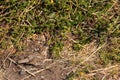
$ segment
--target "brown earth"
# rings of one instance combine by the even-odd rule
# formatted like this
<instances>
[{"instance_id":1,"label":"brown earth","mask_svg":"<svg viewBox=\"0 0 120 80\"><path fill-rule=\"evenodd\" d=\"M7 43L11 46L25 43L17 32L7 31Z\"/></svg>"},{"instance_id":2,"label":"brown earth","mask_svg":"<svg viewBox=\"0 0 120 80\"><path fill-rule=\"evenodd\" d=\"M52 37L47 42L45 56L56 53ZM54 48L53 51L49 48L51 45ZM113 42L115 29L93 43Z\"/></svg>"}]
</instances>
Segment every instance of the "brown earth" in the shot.
<instances>
[{"instance_id":1,"label":"brown earth","mask_svg":"<svg viewBox=\"0 0 120 80\"><path fill-rule=\"evenodd\" d=\"M53 59L49 56L51 56L49 53L49 47L50 46L46 45L47 40L46 36L42 34L40 35L38 35L34 34L34 35L26 39L23 43L26 47L21 51L16 50L13 46L12 46L6 50L1 51L0 62L0 80L67 80L67 79L70 75L70 73L79 72L76 74L80 74L76 77L71 79L72 80L83 80L81 79L90 80L101 80L105 78L106 78L109 80L119 80L120 78L120 71L119 64L113 65L110 64L110 65L105 66L103 65L98 57L98 51L106 46L106 44L101 45L103 46L98 47L96 46L95 41L94 41L89 44L84 45L82 50L78 51L74 51L71 47L73 41L75 44L74 38L70 37L68 37L68 41L63 44L66 44L60 54L60 59Z\"/></svg>"},{"instance_id":2,"label":"brown earth","mask_svg":"<svg viewBox=\"0 0 120 80\"><path fill-rule=\"evenodd\" d=\"M65 80L65 79L67 76L72 70L70 64L71 63L67 60L56 60L50 59L48 54L49 46L46 45L46 40L44 35L33 35L32 38L29 38L25 41L24 42L26 46L26 48L24 50L20 51L16 51L15 49L11 48L8 50L3 51L4 54L0 57L1 61L0 65L1 67L0 71L1 73L0 80ZM14 54L15 53L17 54Z\"/></svg>"}]
</instances>

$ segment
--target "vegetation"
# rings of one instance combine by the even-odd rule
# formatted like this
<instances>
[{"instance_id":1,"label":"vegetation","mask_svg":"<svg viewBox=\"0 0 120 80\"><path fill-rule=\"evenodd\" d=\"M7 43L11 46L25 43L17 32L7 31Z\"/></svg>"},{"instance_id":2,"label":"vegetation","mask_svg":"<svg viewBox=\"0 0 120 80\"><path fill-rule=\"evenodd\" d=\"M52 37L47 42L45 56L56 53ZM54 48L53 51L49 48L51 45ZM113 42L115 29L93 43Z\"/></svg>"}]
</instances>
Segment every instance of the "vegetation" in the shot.
<instances>
[{"instance_id":1,"label":"vegetation","mask_svg":"<svg viewBox=\"0 0 120 80\"><path fill-rule=\"evenodd\" d=\"M50 53L53 54L53 57L56 58L60 57L60 52L63 48L65 44L64 45L64 41L68 40L67 34L70 33L72 38L74 36L75 43L74 41L72 46L73 50L77 50L78 51L82 49L85 44L88 44L94 40L96 40L97 47L98 46L99 46L106 42L107 44L105 48L99 51L100 54L98 55L102 65L106 65L110 63L112 64L116 64L120 62L120 37L119 39L120 31L120 1L118 0L108 0L110 1L104 0L1 0L0 3L0 51L7 49L11 47L11 45L18 50L18 51L23 50L25 45L21 43L29 36L35 34L42 34L49 33L50 37L47 43L48 46L49 44L50 49ZM83 74L87 73L86 69L82 69ZM73 75L71 77L71 74L69 79L72 79Z\"/></svg>"}]
</instances>

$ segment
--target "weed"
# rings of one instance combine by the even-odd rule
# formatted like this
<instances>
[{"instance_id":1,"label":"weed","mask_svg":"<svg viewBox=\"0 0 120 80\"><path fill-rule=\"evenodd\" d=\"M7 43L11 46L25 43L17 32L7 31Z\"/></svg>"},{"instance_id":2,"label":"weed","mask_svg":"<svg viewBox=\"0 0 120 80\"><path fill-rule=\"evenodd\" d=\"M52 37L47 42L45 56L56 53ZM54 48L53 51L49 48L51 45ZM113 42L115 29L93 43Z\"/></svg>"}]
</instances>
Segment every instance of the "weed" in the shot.
<instances>
[{"instance_id":1,"label":"weed","mask_svg":"<svg viewBox=\"0 0 120 80\"><path fill-rule=\"evenodd\" d=\"M30 35L34 34L49 33L50 37L47 43L49 45L50 49L50 54L54 57L52 58L56 58L60 57L60 52L65 44L63 44L63 41L66 40L67 33L73 34L69 37L74 37L74 38L77 43L71 43L73 44L72 49L78 51L82 49L81 45L83 46L88 43L89 43L94 40L96 40L98 46L105 42L107 42L107 43L109 47L105 48L104 50L99 52L100 53L99 57L102 62L106 65L109 63L116 63L120 62L120 55L119 46L120 40L119 42L120 28L120 13L119 0L108 0L110 1L104 0L4 0L0 1L0 49L5 49L9 48L7 46L13 45L17 50L22 50L25 45L21 43Z\"/></svg>"}]
</instances>

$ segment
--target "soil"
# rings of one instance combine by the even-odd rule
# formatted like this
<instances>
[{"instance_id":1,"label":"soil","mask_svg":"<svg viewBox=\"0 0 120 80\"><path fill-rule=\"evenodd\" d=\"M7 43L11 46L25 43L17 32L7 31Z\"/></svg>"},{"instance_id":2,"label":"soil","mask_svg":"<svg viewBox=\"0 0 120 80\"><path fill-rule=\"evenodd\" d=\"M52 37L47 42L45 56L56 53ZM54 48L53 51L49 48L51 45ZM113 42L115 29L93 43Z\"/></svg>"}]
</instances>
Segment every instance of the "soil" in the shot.
<instances>
[{"instance_id":1,"label":"soil","mask_svg":"<svg viewBox=\"0 0 120 80\"><path fill-rule=\"evenodd\" d=\"M24 43L26 46L22 51L18 51L12 48L11 48L2 52L4 53L0 59L1 59L0 62L0 80L65 80L67 77L70 72L71 74L72 68L69 60L65 60L59 59L61 60L50 59L48 54L49 50L49 46L46 45L46 39L44 35L33 35L33 36L28 38Z\"/></svg>"},{"instance_id":2,"label":"soil","mask_svg":"<svg viewBox=\"0 0 120 80\"><path fill-rule=\"evenodd\" d=\"M72 46L72 42L74 42L74 38L69 37L69 39L63 43L68 45L64 45L63 49L60 53L60 58L58 59L53 59L52 55L49 54L49 47L46 43L48 39L49 41L49 36L45 34L38 35L34 34L35 35L30 36L22 43L21 44L26 46L21 50L17 50L12 46L11 45L8 49L0 51L0 80L68 80L69 77L69 80L82 80L85 78L86 78L85 80L91 80L95 79L102 80L105 76L107 80L120 80L120 69L118 64L114 65L107 65L105 68L105 65L101 65L101 61L98 57L98 53L95 51L103 47L100 46L100 48L96 46L95 41L94 41L89 44L84 45L83 49L78 51L74 51L71 46ZM76 78L73 78L71 79L70 76L74 77L74 76L70 74L74 73L73 74L76 72L77 73L78 71L78 75L75 74Z\"/></svg>"}]
</instances>

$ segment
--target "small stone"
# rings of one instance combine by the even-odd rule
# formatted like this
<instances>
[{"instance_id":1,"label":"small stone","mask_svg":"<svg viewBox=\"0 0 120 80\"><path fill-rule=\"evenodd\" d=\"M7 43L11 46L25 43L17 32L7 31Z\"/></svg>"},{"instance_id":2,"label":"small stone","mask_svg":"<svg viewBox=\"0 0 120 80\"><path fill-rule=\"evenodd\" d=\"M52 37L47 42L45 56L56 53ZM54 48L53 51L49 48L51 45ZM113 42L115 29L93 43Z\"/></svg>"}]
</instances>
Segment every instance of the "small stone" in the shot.
<instances>
[{"instance_id":1,"label":"small stone","mask_svg":"<svg viewBox=\"0 0 120 80\"><path fill-rule=\"evenodd\" d=\"M22 70L20 71L19 72L20 75L25 75L27 73L23 70Z\"/></svg>"},{"instance_id":2,"label":"small stone","mask_svg":"<svg viewBox=\"0 0 120 80\"><path fill-rule=\"evenodd\" d=\"M40 77L43 79L46 77L42 76Z\"/></svg>"},{"instance_id":3,"label":"small stone","mask_svg":"<svg viewBox=\"0 0 120 80\"><path fill-rule=\"evenodd\" d=\"M34 51L36 52L40 50L39 48L35 48Z\"/></svg>"}]
</instances>

